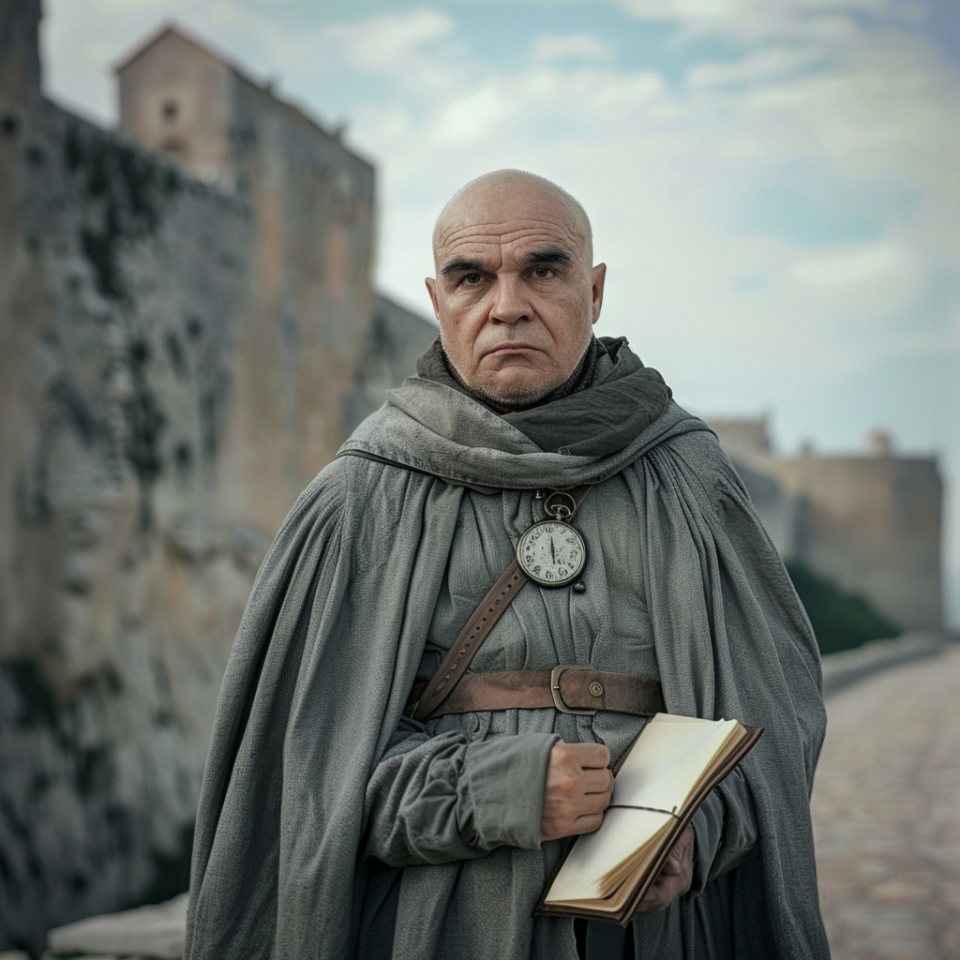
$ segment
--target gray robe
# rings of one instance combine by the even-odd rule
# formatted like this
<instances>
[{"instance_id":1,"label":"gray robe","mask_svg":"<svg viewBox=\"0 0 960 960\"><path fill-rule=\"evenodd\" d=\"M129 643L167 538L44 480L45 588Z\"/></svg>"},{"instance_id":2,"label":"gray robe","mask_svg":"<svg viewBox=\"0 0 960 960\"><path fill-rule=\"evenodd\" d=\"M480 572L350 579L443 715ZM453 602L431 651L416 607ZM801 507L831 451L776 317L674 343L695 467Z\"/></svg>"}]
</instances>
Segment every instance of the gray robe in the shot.
<instances>
[{"instance_id":1,"label":"gray robe","mask_svg":"<svg viewBox=\"0 0 960 960\"><path fill-rule=\"evenodd\" d=\"M572 921L530 917L561 844L537 842L546 760L554 740L603 740L616 755L639 727L637 720L609 715L581 718L538 710L446 717L422 726L402 719L403 706L418 673L425 678L510 557L517 537L537 516L530 492L539 487L598 482L576 523L589 545L585 595L526 586L481 651L474 669L545 669L559 662L588 662L601 669L660 674L669 711L705 717L732 717L767 727L759 745L698 815L696 889L661 914L633 921L638 956L645 958L804 958L829 956L818 909L808 799L824 726L818 654L808 622L736 475L704 424L674 405L618 453L596 458L545 452L503 419L445 386L413 378L344 445L400 462L409 470L347 455L326 468L295 504L259 574L225 677L198 816L188 928L188 959L352 957L383 950L383 937L393 931L393 956L407 960L437 958L573 960Z\"/></svg>"}]
</instances>

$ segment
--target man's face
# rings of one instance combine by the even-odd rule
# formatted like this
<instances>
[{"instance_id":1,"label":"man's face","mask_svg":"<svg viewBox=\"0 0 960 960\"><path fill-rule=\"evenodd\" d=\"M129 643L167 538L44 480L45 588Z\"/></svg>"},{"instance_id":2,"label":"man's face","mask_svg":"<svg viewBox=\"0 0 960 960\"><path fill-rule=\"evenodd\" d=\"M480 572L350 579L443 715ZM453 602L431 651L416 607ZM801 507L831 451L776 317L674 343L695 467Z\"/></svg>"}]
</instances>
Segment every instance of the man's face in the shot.
<instances>
[{"instance_id":1,"label":"man's face","mask_svg":"<svg viewBox=\"0 0 960 960\"><path fill-rule=\"evenodd\" d=\"M600 314L605 266L592 267L586 226L561 198L539 183L524 180L478 184L443 214L435 235L436 279L426 279L447 355L468 388L501 403L532 403L564 382L573 373L589 341L591 328Z\"/></svg>"}]
</instances>

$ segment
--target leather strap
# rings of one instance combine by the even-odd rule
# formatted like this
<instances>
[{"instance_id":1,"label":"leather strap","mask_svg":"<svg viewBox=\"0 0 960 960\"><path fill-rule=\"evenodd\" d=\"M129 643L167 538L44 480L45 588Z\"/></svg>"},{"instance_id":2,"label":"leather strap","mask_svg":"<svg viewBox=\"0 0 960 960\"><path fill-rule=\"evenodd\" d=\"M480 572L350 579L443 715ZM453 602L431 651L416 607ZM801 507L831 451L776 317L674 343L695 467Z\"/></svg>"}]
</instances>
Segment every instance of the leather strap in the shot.
<instances>
[{"instance_id":1,"label":"leather strap","mask_svg":"<svg viewBox=\"0 0 960 960\"><path fill-rule=\"evenodd\" d=\"M601 710L647 717L666 710L660 683L652 679L635 675L598 671L588 667L568 666L552 671L514 671L464 675L454 689L432 713L431 718L451 714L509 709L557 708L564 712L591 714Z\"/></svg>"},{"instance_id":2,"label":"leather strap","mask_svg":"<svg viewBox=\"0 0 960 960\"><path fill-rule=\"evenodd\" d=\"M485 597L469 619L449 650L436 673L419 695L414 691L415 702L408 703L407 712L413 719L422 721L436 715L436 710L450 694L467 669L475 654L501 616L528 579L515 558ZM573 497L575 504L574 509L566 519L572 519L592 487L589 483L566 491Z\"/></svg>"},{"instance_id":3,"label":"leather strap","mask_svg":"<svg viewBox=\"0 0 960 960\"><path fill-rule=\"evenodd\" d=\"M412 715L415 720L424 720L431 716L455 687L479 648L510 603L528 579L515 559L484 598L467 623L448 652L437 672L422 693Z\"/></svg>"}]
</instances>

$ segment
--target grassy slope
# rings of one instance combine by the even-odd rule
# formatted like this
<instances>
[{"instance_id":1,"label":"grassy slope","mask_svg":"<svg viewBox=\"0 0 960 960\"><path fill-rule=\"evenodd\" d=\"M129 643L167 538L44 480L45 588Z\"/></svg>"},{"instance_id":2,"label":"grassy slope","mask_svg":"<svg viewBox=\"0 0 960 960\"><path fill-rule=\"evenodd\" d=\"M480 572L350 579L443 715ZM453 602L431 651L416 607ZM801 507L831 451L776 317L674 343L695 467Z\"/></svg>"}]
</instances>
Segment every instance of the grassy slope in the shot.
<instances>
[{"instance_id":1,"label":"grassy slope","mask_svg":"<svg viewBox=\"0 0 960 960\"><path fill-rule=\"evenodd\" d=\"M821 652L825 654L855 648L870 640L893 637L903 632L899 627L874 609L866 599L859 595L846 592L832 581L818 574L800 561L788 561L786 566L815 631Z\"/></svg>"}]
</instances>

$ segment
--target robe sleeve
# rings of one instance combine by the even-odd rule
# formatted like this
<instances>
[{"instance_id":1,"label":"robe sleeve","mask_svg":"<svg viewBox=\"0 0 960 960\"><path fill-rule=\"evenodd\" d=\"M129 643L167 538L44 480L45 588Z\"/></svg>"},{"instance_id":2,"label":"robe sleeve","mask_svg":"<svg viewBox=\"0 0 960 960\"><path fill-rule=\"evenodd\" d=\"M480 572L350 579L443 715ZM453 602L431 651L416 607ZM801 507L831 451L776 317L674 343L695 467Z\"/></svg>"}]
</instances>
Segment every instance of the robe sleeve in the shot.
<instances>
[{"instance_id":1,"label":"robe sleeve","mask_svg":"<svg viewBox=\"0 0 960 960\"><path fill-rule=\"evenodd\" d=\"M690 892L694 897L702 893L707 883L743 862L754 852L758 833L755 809L746 779L739 767L731 772L720 785L709 794L693 818L696 841L693 879Z\"/></svg>"},{"instance_id":2,"label":"robe sleeve","mask_svg":"<svg viewBox=\"0 0 960 960\"><path fill-rule=\"evenodd\" d=\"M504 845L537 850L539 843L544 787L550 752L559 738L557 734L530 733L472 742L459 732L430 736L423 725L404 717L385 754L373 772L366 793L366 851L392 867L440 863L481 857Z\"/></svg>"}]
</instances>

